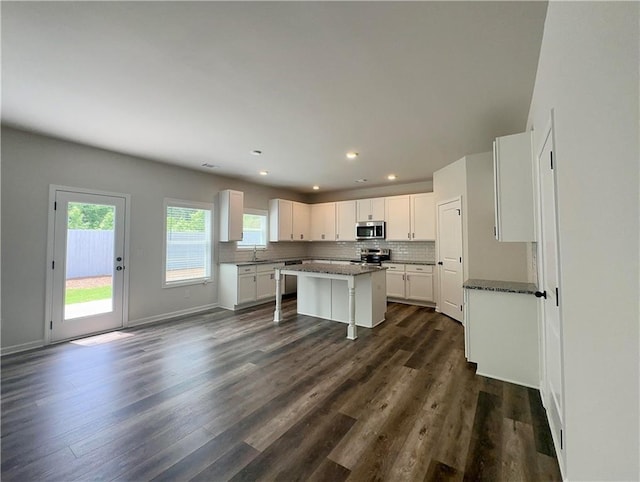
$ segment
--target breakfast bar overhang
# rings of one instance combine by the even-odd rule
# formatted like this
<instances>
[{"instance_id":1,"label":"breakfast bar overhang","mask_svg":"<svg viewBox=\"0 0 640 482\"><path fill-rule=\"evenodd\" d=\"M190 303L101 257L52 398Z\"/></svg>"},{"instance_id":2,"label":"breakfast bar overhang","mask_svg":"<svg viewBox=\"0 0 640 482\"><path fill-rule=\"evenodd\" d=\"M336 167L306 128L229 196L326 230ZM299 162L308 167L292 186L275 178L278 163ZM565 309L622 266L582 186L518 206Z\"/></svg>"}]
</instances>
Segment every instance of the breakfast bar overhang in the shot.
<instances>
[{"instance_id":1,"label":"breakfast bar overhang","mask_svg":"<svg viewBox=\"0 0 640 482\"><path fill-rule=\"evenodd\" d=\"M325 263L309 263L289 266L275 269L276 289L276 306L273 319L276 324L282 321L281 303L282 299L282 275L294 275L298 277L297 313L340 322L348 323L347 338L353 340L357 339L357 326L372 328L385 320L386 306L386 281L385 268L374 266L350 265L336 265Z\"/></svg>"}]
</instances>

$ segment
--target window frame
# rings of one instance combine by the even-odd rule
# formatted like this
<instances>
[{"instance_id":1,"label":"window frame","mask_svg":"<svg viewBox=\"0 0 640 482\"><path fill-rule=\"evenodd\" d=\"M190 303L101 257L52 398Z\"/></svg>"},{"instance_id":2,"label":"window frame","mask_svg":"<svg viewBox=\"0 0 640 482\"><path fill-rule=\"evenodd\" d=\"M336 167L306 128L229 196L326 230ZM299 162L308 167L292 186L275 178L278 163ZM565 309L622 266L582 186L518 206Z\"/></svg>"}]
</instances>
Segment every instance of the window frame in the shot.
<instances>
[{"instance_id":1,"label":"window frame","mask_svg":"<svg viewBox=\"0 0 640 482\"><path fill-rule=\"evenodd\" d=\"M162 288L172 288L192 285L207 284L214 281L214 218L214 203L209 203L169 198L164 198L163 205L163 216L162 271ZM166 276L167 270L167 209L170 207L193 209L209 211L209 223L208 256L205 256L205 260L208 264L208 276L175 281L168 281Z\"/></svg>"},{"instance_id":2,"label":"window frame","mask_svg":"<svg viewBox=\"0 0 640 482\"><path fill-rule=\"evenodd\" d=\"M262 209L245 208L243 211L243 219L245 214L254 215L265 216L265 227L264 231L265 237L265 245L257 245L251 244L241 245L241 241L236 242L236 250L239 251L254 250L254 246L256 250L264 250L268 249L269 239L269 214L268 210ZM244 233L244 222L243 224L243 235Z\"/></svg>"}]
</instances>

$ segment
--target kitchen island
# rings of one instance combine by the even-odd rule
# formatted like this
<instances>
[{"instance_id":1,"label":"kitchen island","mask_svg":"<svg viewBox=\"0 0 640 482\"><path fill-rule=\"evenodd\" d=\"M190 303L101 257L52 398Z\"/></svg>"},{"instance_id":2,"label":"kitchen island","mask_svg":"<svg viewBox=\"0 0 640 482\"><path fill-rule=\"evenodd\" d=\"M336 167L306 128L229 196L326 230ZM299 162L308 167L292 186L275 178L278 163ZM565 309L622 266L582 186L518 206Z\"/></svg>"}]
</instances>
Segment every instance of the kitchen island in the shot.
<instances>
[{"instance_id":1,"label":"kitchen island","mask_svg":"<svg viewBox=\"0 0 640 482\"><path fill-rule=\"evenodd\" d=\"M350 265L338 265L322 263L294 265L275 269L276 287L276 308L274 314L274 323L282 321L281 301L282 295L282 275L293 275L298 277L297 313L340 322L348 323L347 338L353 340L357 338L357 326L372 328L385 320L386 306L386 283L385 268L374 266Z\"/></svg>"}]
</instances>

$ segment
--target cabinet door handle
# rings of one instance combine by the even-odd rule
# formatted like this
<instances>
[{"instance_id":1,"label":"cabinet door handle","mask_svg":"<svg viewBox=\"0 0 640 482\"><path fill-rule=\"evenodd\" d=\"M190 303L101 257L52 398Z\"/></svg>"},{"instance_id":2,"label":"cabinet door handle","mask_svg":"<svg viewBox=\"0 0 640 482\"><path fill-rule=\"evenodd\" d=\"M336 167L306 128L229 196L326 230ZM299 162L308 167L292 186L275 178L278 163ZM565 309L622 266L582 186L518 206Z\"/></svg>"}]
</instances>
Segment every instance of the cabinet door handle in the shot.
<instances>
[{"instance_id":1,"label":"cabinet door handle","mask_svg":"<svg viewBox=\"0 0 640 482\"><path fill-rule=\"evenodd\" d=\"M408 233L408 239L411 239L411 233Z\"/></svg>"},{"instance_id":2,"label":"cabinet door handle","mask_svg":"<svg viewBox=\"0 0 640 482\"><path fill-rule=\"evenodd\" d=\"M412 233L412 238L416 239L415 238L415 233Z\"/></svg>"},{"instance_id":3,"label":"cabinet door handle","mask_svg":"<svg viewBox=\"0 0 640 482\"><path fill-rule=\"evenodd\" d=\"M405 275L402 275L403 282L405 279Z\"/></svg>"}]
</instances>

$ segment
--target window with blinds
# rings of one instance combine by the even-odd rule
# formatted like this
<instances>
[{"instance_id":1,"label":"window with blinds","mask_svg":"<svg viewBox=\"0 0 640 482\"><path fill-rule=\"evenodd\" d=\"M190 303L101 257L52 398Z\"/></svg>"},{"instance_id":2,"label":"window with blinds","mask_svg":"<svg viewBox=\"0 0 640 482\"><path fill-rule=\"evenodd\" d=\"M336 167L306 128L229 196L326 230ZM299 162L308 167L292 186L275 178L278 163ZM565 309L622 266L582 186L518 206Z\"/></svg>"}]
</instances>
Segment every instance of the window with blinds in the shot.
<instances>
[{"instance_id":1,"label":"window with blinds","mask_svg":"<svg viewBox=\"0 0 640 482\"><path fill-rule=\"evenodd\" d=\"M208 204L173 200L166 199L165 204L165 242L164 285L169 286L177 284L185 284L205 282L211 280L212 251L211 246L212 233L211 229L213 206Z\"/></svg>"}]
</instances>

